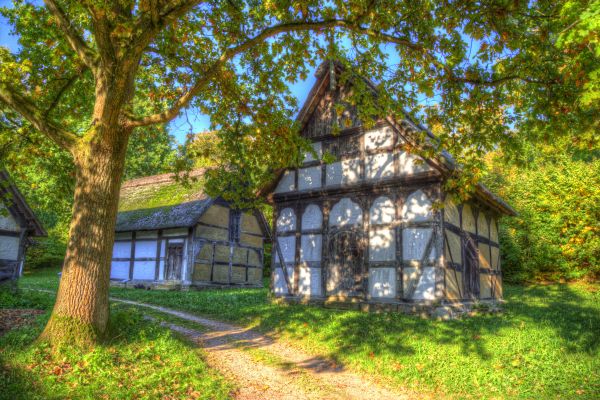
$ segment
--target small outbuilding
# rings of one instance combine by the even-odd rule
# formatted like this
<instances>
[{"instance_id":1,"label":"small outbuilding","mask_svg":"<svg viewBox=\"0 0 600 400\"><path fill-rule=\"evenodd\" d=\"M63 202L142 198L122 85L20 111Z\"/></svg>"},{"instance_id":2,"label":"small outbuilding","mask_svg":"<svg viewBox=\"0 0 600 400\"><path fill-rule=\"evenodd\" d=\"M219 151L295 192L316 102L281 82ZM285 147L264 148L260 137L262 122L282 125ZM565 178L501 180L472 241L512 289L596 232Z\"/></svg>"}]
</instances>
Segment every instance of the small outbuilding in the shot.
<instances>
[{"instance_id":1,"label":"small outbuilding","mask_svg":"<svg viewBox=\"0 0 600 400\"><path fill-rule=\"evenodd\" d=\"M23 271L26 249L32 243L31 238L36 237L46 236L46 233L41 224L10 177L7 171L0 169L0 282L14 280L21 276Z\"/></svg>"},{"instance_id":2,"label":"small outbuilding","mask_svg":"<svg viewBox=\"0 0 600 400\"><path fill-rule=\"evenodd\" d=\"M223 286L236 285L256 287L262 287L264 250L263 245L265 238L269 236L268 226L262 214L256 210L240 210L232 208L223 198L212 198L205 194L202 188L202 176L205 170L200 169L190 172L190 183L186 185L176 181L174 174L163 174L125 181L121 188L110 279L115 283L136 286L173 287L200 286Z\"/></svg>"},{"instance_id":3,"label":"small outbuilding","mask_svg":"<svg viewBox=\"0 0 600 400\"><path fill-rule=\"evenodd\" d=\"M270 198L274 207L274 233L272 285L275 296L293 301L308 299L318 302L332 302L395 310L412 309L414 304L465 303L482 300L494 301L502 298L502 277L498 234L500 217L515 215L513 208L479 184L468 202L456 202L445 190L445 182L460 169L445 150L430 158L423 158L414 150L435 139L432 133L408 119L381 118L374 126L364 127L349 96L357 79L368 85L375 97L377 88L367 80L358 76L342 85L337 78L344 68L336 63L324 63L317 72L317 80L298 116L302 136L311 141L314 151L306 155L303 166L282 172Z\"/></svg>"}]
</instances>

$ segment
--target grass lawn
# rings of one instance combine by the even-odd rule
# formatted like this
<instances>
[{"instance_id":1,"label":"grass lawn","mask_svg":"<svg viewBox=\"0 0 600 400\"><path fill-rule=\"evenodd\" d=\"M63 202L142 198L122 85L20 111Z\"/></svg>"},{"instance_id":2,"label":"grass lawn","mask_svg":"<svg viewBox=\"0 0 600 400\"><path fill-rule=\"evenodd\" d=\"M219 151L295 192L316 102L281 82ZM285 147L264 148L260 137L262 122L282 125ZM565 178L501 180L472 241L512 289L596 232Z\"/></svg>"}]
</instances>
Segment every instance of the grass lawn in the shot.
<instances>
[{"instance_id":1,"label":"grass lawn","mask_svg":"<svg viewBox=\"0 0 600 400\"><path fill-rule=\"evenodd\" d=\"M274 334L306 350L324 355L347 367L375 375L393 385L436 392L457 398L598 398L600 391L600 286L558 285L543 286L505 286L506 312L499 316L478 316L458 321L433 321L397 314L372 314L349 311L338 311L299 305L282 306L269 303L268 289L240 289L172 292L111 288L111 296L153 303L254 327L263 332ZM54 289L57 284L56 271L46 271L23 277L20 286Z\"/></svg>"},{"instance_id":2,"label":"grass lawn","mask_svg":"<svg viewBox=\"0 0 600 400\"><path fill-rule=\"evenodd\" d=\"M98 346L90 353L82 354L71 348L65 347L56 356L45 346L34 342L48 318L55 296L51 294L24 290L18 296L0 291L0 308L33 308L47 311L30 324L13 330L0 337L0 399L136 399L226 399L234 388L206 365L201 351L193 348L154 322L143 319L137 310L120 304L111 306L110 332L105 342ZM45 280L56 275L54 270L52 274L43 274Z\"/></svg>"}]
</instances>

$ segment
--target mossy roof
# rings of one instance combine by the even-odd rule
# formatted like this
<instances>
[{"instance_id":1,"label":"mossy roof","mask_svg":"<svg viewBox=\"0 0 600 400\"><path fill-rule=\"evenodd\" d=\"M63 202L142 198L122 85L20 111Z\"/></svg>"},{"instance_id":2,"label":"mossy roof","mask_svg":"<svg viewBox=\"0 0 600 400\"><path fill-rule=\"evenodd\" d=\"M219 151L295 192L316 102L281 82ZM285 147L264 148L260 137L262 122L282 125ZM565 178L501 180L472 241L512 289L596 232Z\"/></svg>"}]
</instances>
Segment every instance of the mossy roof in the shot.
<instances>
[{"instance_id":1,"label":"mossy roof","mask_svg":"<svg viewBox=\"0 0 600 400\"><path fill-rule=\"evenodd\" d=\"M176 181L174 174L164 174L135 179L123 183L120 194L119 203L119 211L117 216L116 231L150 230L193 226L214 200L204 193L202 181L203 169L191 171L190 175L192 179L186 184Z\"/></svg>"}]
</instances>

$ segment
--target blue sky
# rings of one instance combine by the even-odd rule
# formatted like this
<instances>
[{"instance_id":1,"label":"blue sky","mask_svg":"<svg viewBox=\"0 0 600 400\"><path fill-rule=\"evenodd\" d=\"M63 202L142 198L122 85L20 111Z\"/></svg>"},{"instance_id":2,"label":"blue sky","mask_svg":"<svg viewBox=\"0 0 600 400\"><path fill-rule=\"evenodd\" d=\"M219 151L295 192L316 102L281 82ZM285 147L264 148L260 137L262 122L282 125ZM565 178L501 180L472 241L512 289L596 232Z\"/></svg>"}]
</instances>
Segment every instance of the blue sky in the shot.
<instances>
[{"instance_id":1,"label":"blue sky","mask_svg":"<svg viewBox=\"0 0 600 400\"><path fill-rule=\"evenodd\" d=\"M209 129L210 123L210 117L201 113L197 110L189 109L170 123L168 127L170 132L180 144L184 142L187 134L191 132L194 133L201 132ZM311 71L306 80L300 81L289 85L291 91L298 100L299 107L302 105L315 81L314 71ZM7 47L13 52L18 51L18 38L10 33L11 28L8 22L4 17L0 16L0 46ZM0 0L0 7L9 6L12 2L8 0Z\"/></svg>"}]
</instances>

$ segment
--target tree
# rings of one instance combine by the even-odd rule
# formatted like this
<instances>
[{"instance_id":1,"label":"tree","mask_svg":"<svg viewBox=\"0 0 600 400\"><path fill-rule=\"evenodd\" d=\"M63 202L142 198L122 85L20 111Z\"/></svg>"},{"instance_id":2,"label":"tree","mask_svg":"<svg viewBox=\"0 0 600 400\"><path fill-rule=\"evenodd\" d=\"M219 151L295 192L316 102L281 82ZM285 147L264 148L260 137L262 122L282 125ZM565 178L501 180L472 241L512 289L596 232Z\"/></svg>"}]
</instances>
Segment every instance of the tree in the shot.
<instances>
[{"instance_id":1,"label":"tree","mask_svg":"<svg viewBox=\"0 0 600 400\"><path fill-rule=\"evenodd\" d=\"M291 124L295 103L285 84L305 75L318 58L336 58L351 68L347 72L370 77L382 88L374 100L358 84L352 101L360 102L364 121L382 114L402 116L398 104L413 109L413 115L437 129L443 143L474 159L489 147L508 143L513 125L543 119L564 124L568 118L554 118L554 109L580 93L576 81L561 79L569 57L555 45L557 35L577 18L577 14L560 14L561 5L554 2L481 2L459 1L403 2L387 0L333 1L325 5L317 1L268 0L263 2L176 0L171 1L85 0L80 2L45 0L44 7L18 0L11 9L4 9L20 39L21 49L16 55L0 47L0 101L5 118L18 127L31 126L71 155L75 173L74 203L67 252L55 307L42 336L52 342L67 340L84 344L92 342L105 331L108 318L108 282L118 196L129 140L135 129L169 122L188 106L212 116L212 123L223 132L222 140L234 152L244 150L253 138L270 138L259 143L285 143L281 148L296 151L303 146ZM399 57L392 70L386 61L392 53ZM558 109L572 119L582 115ZM281 164L285 156L276 156L273 165ZM434 100L419 107L424 96ZM558 103L544 97L551 92ZM598 60L593 53L587 60ZM255 158L248 165L257 165Z\"/></svg>"}]
</instances>

